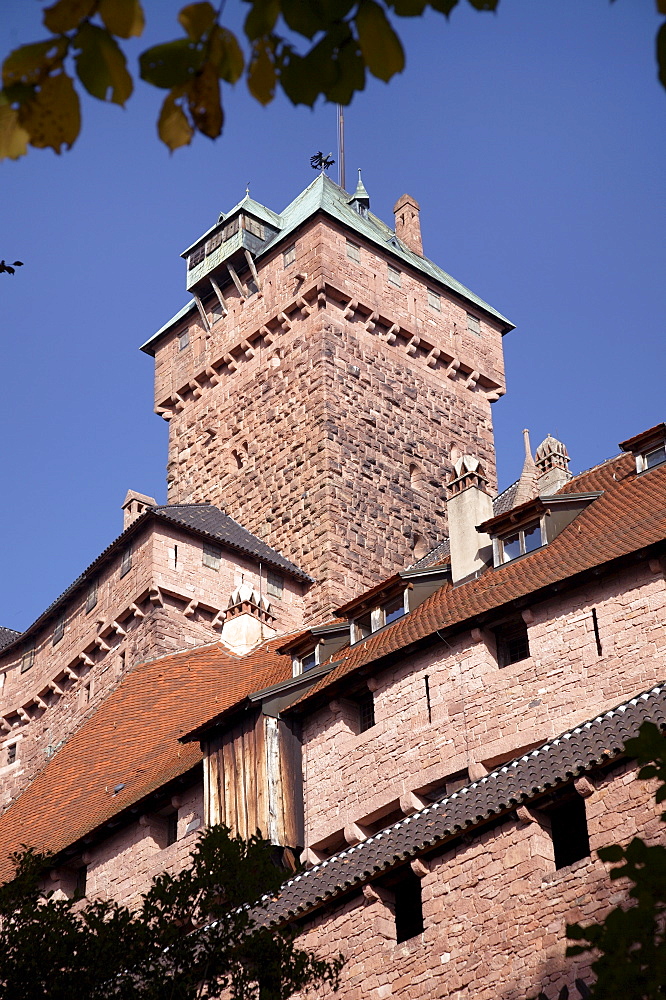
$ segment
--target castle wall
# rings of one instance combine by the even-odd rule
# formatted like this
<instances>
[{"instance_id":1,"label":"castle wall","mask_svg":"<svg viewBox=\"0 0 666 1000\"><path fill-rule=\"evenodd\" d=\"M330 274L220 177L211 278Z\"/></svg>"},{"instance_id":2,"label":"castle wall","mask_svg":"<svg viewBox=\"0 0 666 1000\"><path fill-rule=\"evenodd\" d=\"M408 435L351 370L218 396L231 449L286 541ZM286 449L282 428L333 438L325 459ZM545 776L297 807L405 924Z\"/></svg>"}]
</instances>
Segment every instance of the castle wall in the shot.
<instances>
[{"instance_id":1,"label":"castle wall","mask_svg":"<svg viewBox=\"0 0 666 1000\"><path fill-rule=\"evenodd\" d=\"M598 849L613 842L627 843L637 834L651 842L662 842L663 832L649 782L636 780L636 770L626 763L592 778L593 792L585 801L592 856L556 870L551 839L543 816L536 810L536 822L520 823L514 816L489 830L468 833L458 844L427 859L422 878L424 933L397 944L390 890L356 895L308 921L298 943L329 959L342 952L346 959L339 993L320 992L344 1000L386 1000L387 996L413 1000L473 998L477 1000L524 1000L542 991L554 998L566 984L574 997L574 979L580 976L590 982L589 962L585 958L565 959L567 922L599 920L624 897L624 886L610 881L607 867L595 856Z\"/></svg>"},{"instance_id":2,"label":"castle wall","mask_svg":"<svg viewBox=\"0 0 666 1000\"><path fill-rule=\"evenodd\" d=\"M643 561L613 577L602 578L528 608L530 657L502 668L498 667L491 630L478 633L476 642L468 631L415 656L409 656L375 676L375 726L356 736L353 727L355 705L341 696L306 719L303 731L303 760L307 847L327 853L345 846L344 831L354 824L370 832L383 825L382 816L400 815L401 796L407 809L414 805L408 793L425 795L450 777L469 772L473 779L504 762L663 680L666 639L663 628L666 592L663 575L654 575ZM598 656L591 609L596 608L602 651ZM429 688L431 721L428 716L425 676Z\"/></svg>"},{"instance_id":3,"label":"castle wall","mask_svg":"<svg viewBox=\"0 0 666 1000\"><path fill-rule=\"evenodd\" d=\"M479 336L468 332L464 303L441 291L437 310L430 305L434 287L403 269L400 290L389 284L387 258L356 240L358 262L347 257L347 233L330 222L313 220L298 234L295 261L285 269L281 250L259 266L261 292L244 301L230 293L228 315L206 332L197 313L161 340L156 351L156 409L170 420L169 502L209 501L222 506L241 523L321 582L308 594L306 614L320 616L390 573L414 562L446 533L444 481L453 447L472 452L483 459L490 482L496 481L490 404L503 390L500 328L482 320ZM189 322L189 346L179 351L179 334Z\"/></svg>"}]
</instances>

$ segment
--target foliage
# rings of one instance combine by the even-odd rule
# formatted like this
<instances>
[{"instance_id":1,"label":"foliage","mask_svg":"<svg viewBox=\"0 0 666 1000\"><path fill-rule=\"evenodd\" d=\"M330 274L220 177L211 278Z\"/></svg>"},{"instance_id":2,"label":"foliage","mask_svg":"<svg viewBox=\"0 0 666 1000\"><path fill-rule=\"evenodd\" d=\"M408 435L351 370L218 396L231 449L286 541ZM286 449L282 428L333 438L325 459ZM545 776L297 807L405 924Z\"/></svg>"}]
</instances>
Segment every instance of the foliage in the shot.
<instances>
[{"instance_id":1,"label":"foliage","mask_svg":"<svg viewBox=\"0 0 666 1000\"><path fill-rule=\"evenodd\" d=\"M224 122L221 83L235 84L244 74L250 93L263 105L270 103L279 87L294 104L314 105L318 98L347 105L365 86L367 72L386 82L405 68L404 50L389 17L418 17L428 8L448 17L461 0L249 0L242 43L220 20L223 2L217 10L207 1L186 4L177 15L184 36L149 48L139 58L139 78L166 92L156 124L160 139L172 150L190 143L196 131L212 139L221 135ZM0 159L21 157L29 146L54 149L57 153L73 144L81 128L80 100L73 78L96 99L124 106L135 86L121 42L141 34L146 20L140 0L57 0L43 11L43 24L49 35L45 40L19 47L4 59L0 95ZM666 87L666 22L657 35L658 77ZM467 0L478 11L495 11L500 0ZM658 12L666 15L666 0L656 0Z\"/></svg>"},{"instance_id":2,"label":"foliage","mask_svg":"<svg viewBox=\"0 0 666 1000\"><path fill-rule=\"evenodd\" d=\"M641 838L634 838L626 848L614 845L601 849L598 854L602 860L617 865L609 872L612 880L627 879L631 884L628 896L632 903L613 909L601 923L583 927L577 924L567 926L567 935L572 940L583 943L568 947L567 955L572 956L593 951L600 955L591 965L597 980L589 995L596 1000L664 1000L666 980L666 847L659 844L649 846ZM643 764L638 777L645 779L657 778L660 783L656 793L657 803L666 801L666 740L652 723L643 723L638 738L626 742L626 753ZM666 823L666 811L660 817Z\"/></svg>"},{"instance_id":3,"label":"foliage","mask_svg":"<svg viewBox=\"0 0 666 1000\"><path fill-rule=\"evenodd\" d=\"M274 848L257 836L246 842L221 825L204 831L192 853L190 865L176 876L166 873L156 876L136 911L111 901L60 899L40 891L47 870L54 865L54 857L26 849L11 856L17 869L13 880L0 888L0 997L18 1000L128 1000L200 1000L217 997L225 987L234 1000L283 1000L296 991L326 983L336 990L343 957L328 963L297 947L291 931L263 929L253 924L249 905L266 893L275 894L285 874L274 862Z\"/></svg>"}]
</instances>

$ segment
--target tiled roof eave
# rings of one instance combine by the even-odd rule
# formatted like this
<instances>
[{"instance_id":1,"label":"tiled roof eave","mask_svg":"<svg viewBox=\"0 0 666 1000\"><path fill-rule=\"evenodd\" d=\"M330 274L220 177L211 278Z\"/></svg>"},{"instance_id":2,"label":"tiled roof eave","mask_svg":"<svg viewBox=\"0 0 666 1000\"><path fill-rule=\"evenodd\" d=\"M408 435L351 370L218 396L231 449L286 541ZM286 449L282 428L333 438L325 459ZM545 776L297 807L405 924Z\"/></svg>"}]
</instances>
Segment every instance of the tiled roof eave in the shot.
<instances>
[{"instance_id":1,"label":"tiled roof eave","mask_svg":"<svg viewBox=\"0 0 666 1000\"><path fill-rule=\"evenodd\" d=\"M372 880L380 873L449 840L484 824L538 798L548 791L621 755L628 739L636 737L643 722L649 721L666 730L666 687L661 683L650 690L550 740L531 752L499 767L489 774L358 844L298 875L284 884L279 896L263 902L253 910L257 923L270 926L287 923L311 912Z\"/></svg>"}]
</instances>

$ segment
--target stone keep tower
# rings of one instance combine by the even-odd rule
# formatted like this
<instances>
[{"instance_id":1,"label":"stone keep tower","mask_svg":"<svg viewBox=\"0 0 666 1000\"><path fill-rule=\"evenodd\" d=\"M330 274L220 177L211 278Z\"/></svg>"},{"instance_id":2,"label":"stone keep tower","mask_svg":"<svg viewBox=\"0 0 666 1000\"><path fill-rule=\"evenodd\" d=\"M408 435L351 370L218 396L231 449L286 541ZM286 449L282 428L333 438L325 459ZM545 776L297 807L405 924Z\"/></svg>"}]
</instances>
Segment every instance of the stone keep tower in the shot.
<instances>
[{"instance_id":1,"label":"stone keep tower","mask_svg":"<svg viewBox=\"0 0 666 1000\"><path fill-rule=\"evenodd\" d=\"M422 255L418 202L406 195L396 203L395 231L373 215L360 176L353 197L322 174L279 215L246 197L184 252L191 301L142 347L155 358L156 411L169 421L168 503L211 501L309 573L318 583L310 590L307 620L313 620L394 572L416 561L446 536L445 487L454 453L471 453L481 459L492 490L495 486L495 464L490 404L505 392L501 338L513 324Z\"/></svg>"}]
</instances>

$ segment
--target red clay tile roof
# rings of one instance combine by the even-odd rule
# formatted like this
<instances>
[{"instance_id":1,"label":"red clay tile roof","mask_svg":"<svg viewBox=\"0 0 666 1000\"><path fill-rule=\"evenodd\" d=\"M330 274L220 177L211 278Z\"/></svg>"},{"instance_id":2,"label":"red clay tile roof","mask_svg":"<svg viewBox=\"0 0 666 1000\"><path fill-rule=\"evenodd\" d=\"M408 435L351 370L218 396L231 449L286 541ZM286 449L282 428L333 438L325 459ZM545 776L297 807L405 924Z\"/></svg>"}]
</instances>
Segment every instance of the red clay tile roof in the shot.
<instances>
[{"instance_id":1,"label":"red clay tile roof","mask_svg":"<svg viewBox=\"0 0 666 1000\"><path fill-rule=\"evenodd\" d=\"M558 494L602 491L602 495L592 502L548 545L497 569L489 569L478 578L456 587L445 585L409 614L351 647L342 662L295 703L301 710L321 692L355 671L442 630L453 628L477 616L610 561L666 539L666 463L637 476L633 457L622 455L580 475L568 483Z\"/></svg>"},{"instance_id":2,"label":"red clay tile roof","mask_svg":"<svg viewBox=\"0 0 666 1000\"><path fill-rule=\"evenodd\" d=\"M243 700L249 693L292 677L291 658L277 655L274 648L284 641L284 636L264 644L247 656L239 658L216 644L138 664L100 707L66 742L26 790L0 817L0 880L13 874L8 854L23 844L59 852L164 784L189 770L202 759L198 744L179 744L178 737L230 706ZM122 782L125 787L114 797L113 788Z\"/></svg>"}]
</instances>

